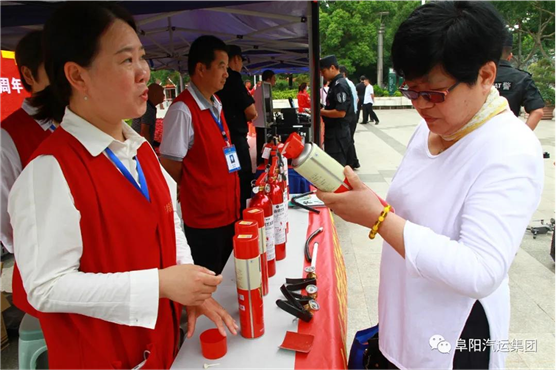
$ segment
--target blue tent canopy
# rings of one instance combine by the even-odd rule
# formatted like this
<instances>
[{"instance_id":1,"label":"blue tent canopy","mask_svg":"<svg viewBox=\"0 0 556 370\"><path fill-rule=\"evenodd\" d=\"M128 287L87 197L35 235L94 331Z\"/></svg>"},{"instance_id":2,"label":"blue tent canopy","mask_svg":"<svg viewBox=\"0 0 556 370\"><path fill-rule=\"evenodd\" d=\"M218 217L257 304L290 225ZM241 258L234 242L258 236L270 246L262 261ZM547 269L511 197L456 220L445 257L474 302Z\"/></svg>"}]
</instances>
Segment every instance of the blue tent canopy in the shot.
<instances>
[{"instance_id":1,"label":"blue tent canopy","mask_svg":"<svg viewBox=\"0 0 556 370\"><path fill-rule=\"evenodd\" d=\"M266 68L272 69L277 73L286 73L309 72L309 57L308 22L309 2L289 1L120 1L119 3L134 15L137 23L139 35L147 54L152 69L172 69L187 73L187 55L191 42L199 36L205 34L215 35L229 44L240 45L248 61L244 64L250 73L259 74ZM41 1L13 1L1 3L1 14L2 50L13 50L21 37L31 30L40 29L50 15L63 2Z\"/></svg>"}]
</instances>

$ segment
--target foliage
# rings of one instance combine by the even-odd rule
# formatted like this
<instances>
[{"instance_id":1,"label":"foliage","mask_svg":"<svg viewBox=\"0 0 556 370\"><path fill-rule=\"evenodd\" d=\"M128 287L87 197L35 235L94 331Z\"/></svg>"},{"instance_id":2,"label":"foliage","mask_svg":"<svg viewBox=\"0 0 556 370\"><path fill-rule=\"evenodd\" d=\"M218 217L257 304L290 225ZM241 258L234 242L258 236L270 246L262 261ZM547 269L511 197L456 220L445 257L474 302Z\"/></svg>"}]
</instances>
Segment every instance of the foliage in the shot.
<instances>
[{"instance_id":1,"label":"foliage","mask_svg":"<svg viewBox=\"0 0 556 370\"><path fill-rule=\"evenodd\" d=\"M276 91L283 91L290 90L289 83L287 79L277 79L275 86L273 88L273 93Z\"/></svg>"},{"instance_id":2,"label":"foliage","mask_svg":"<svg viewBox=\"0 0 556 370\"><path fill-rule=\"evenodd\" d=\"M555 22L554 1L536 1L493 1L492 3L499 11L506 21L509 29L514 36L513 53L517 62L518 68L522 68L535 61L543 58L549 60L552 65L554 65L555 31ZM521 54L519 48L519 42L521 39Z\"/></svg>"},{"instance_id":3,"label":"foliage","mask_svg":"<svg viewBox=\"0 0 556 370\"><path fill-rule=\"evenodd\" d=\"M388 90L386 89L384 89L377 85L373 85L373 88L375 97L380 97L389 96Z\"/></svg>"},{"instance_id":4,"label":"foliage","mask_svg":"<svg viewBox=\"0 0 556 370\"><path fill-rule=\"evenodd\" d=\"M180 83L180 74L178 71L170 70L158 70L156 71L151 71L151 75L149 80L149 84L156 82L161 83L159 84L165 85L170 82L179 87ZM184 85L189 82L189 76L185 74L183 78L184 82Z\"/></svg>"},{"instance_id":5,"label":"foliage","mask_svg":"<svg viewBox=\"0 0 556 370\"><path fill-rule=\"evenodd\" d=\"M290 98L297 99L298 89L277 90L273 89L272 94L273 99L286 99Z\"/></svg>"},{"instance_id":6,"label":"foliage","mask_svg":"<svg viewBox=\"0 0 556 370\"><path fill-rule=\"evenodd\" d=\"M533 76L534 81L539 90L540 93L545 102L549 106L555 106L555 89L554 91L555 83L555 68L553 64L552 65L548 59L542 59L537 62L532 64L529 69Z\"/></svg>"},{"instance_id":7,"label":"foliage","mask_svg":"<svg viewBox=\"0 0 556 370\"><path fill-rule=\"evenodd\" d=\"M328 2L320 2L320 31L322 55L334 54L338 59L339 63L346 66L352 80L358 80L360 75L364 74L371 79L371 82L376 82L376 74L378 58L378 32L382 21L385 27L383 50L383 68L384 74L383 81L387 81L387 71L391 67L390 52L393 37L398 27L420 3L419 1L340 1ZM389 15L379 15L380 12L389 12Z\"/></svg>"}]
</instances>

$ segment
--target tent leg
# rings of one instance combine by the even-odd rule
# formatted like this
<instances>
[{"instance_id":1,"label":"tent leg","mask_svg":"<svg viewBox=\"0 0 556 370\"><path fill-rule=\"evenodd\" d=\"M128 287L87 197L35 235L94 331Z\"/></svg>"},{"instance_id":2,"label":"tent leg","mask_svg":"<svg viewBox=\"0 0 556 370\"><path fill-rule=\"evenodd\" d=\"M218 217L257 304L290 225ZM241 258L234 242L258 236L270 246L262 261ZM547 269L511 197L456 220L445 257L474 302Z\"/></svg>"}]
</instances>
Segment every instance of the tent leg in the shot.
<instances>
[{"instance_id":1,"label":"tent leg","mask_svg":"<svg viewBox=\"0 0 556 370\"><path fill-rule=\"evenodd\" d=\"M319 21L319 8L318 2L312 1L307 1L308 9L309 21L307 21L309 34L309 57L310 77L311 99L312 130L309 131L309 136L308 140L313 142L322 147L321 134L320 99L320 72L319 68L320 52Z\"/></svg>"}]
</instances>

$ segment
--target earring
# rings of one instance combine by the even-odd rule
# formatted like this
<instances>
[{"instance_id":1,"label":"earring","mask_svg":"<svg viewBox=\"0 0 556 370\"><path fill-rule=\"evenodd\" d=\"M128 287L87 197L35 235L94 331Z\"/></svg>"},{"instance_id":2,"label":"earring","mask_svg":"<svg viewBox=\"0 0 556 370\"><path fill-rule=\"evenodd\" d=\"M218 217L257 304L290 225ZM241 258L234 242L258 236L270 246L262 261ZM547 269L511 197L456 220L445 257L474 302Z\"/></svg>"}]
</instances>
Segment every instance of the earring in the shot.
<instances>
[{"instance_id":1,"label":"earring","mask_svg":"<svg viewBox=\"0 0 556 370\"><path fill-rule=\"evenodd\" d=\"M88 100L88 96L84 96L84 100L87 101Z\"/></svg>"}]
</instances>

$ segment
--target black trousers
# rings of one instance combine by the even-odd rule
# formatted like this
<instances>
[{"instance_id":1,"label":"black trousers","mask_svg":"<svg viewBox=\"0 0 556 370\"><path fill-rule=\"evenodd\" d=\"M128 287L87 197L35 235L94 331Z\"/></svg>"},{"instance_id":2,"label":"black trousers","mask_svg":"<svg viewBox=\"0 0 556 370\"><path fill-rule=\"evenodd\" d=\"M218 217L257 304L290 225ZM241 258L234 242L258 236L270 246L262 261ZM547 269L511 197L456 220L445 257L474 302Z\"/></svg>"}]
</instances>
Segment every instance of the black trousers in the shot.
<instances>
[{"instance_id":1,"label":"black trousers","mask_svg":"<svg viewBox=\"0 0 556 370\"><path fill-rule=\"evenodd\" d=\"M257 150L256 159L256 164L258 165L264 162L264 160L261 155L262 155L262 149L264 145L266 142L265 129L263 128L256 127L256 146Z\"/></svg>"},{"instance_id":2,"label":"black trousers","mask_svg":"<svg viewBox=\"0 0 556 370\"><path fill-rule=\"evenodd\" d=\"M490 338L490 332L488 320L485 311L479 301L476 301L468 318L459 339L464 340L466 344L463 350L452 348L454 352L453 369L488 369L490 358L490 346L484 346L484 351L471 350L469 344L469 340L479 340L483 343ZM395 365L389 363L388 369L398 369Z\"/></svg>"},{"instance_id":3,"label":"black trousers","mask_svg":"<svg viewBox=\"0 0 556 370\"><path fill-rule=\"evenodd\" d=\"M236 148L241 167L241 169L238 173L240 184L240 213L246 208L246 200L250 198L252 190L251 187L251 182L254 177L252 169L252 165L247 138L247 134L243 135L236 135L232 134L231 139Z\"/></svg>"},{"instance_id":4,"label":"black trousers","mask_svg":"<svg viewBox=\"0 0 556 370\"><path fill-rule=\"evenodd\" d=\"M358 100L356 116L356 123L359 122L360 118L360 113L363 109L363 105L364 97L363 95L359 96L358 95Z\"/></svg>"},{"instance_id":5,"label":"black trousers","mask_svg":"<svg viewBox=\"0 0 556 370\"><path fill-rule=\"evenodd\" d=\"M348 154L351 144L351 137L349 125L344 122L333 121L329 124L325 125L324 146L325 152L337 161L343 166L348 165Z\"/></svg>"},{"instance_id":6,"label":"black trousers","mask_svg":"<svg viewBox=\"0 0 556 370\"><path fill-rule=\"evenodd\" d=\"M348 151L347 160L347 165L353 166L359 164L356 151L354 139L354 135L356 130L357 124L358 121L357 116L354 116L352 121L349 125L351 137L351 143L350 147Z\"/></svg>"},{"instance_id":7,"label":"black trousers","mask_svg":"<svg viewBox=\"0 0 556 370\"><path fill-rule=\"evenodd\" d=\"M221 273L225 266L227 261L233 250L233 239L235 232L234 223L226 226L208 229L202 229L192 228L184 225L185 233L195 265L203 266L213 271L217 274Z\"/></svg>"},{"instance_id":8,"label":"black trousers","mask_svg":"<svg viewBox=\"0 0 556 370\"><path fill-rule=\"evenodd\" d=\"M363 105L363 123L367 123L368 122L369 114L372 121L379 122L379 120L377 116L372 107L373 105L372 103L368 103Z\"/></svg>"}]
</instances>

